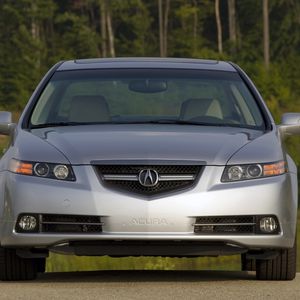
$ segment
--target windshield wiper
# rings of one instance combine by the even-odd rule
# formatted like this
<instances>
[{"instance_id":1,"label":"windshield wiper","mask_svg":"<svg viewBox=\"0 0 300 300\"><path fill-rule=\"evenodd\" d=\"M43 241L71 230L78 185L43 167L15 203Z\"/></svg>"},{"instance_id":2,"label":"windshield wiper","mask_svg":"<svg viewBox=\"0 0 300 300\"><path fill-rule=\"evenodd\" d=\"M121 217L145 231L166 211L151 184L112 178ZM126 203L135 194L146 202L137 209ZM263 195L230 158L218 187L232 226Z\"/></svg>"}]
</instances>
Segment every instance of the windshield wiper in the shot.
<instances>
[{"instance_id":1,"label":"windshield wiper","mask_svg":"<svg viewBox=\"0 0 300 300\"><path fill-rule=\"evenodd\" d=\"M175 124L192 125L208 125L206 126L212 125L216 125L211 123L206 122L202 122L192 121L182 120L162 119L157 119L159 120L154 120L150 123L167 124Z\"/></svg>"},{"instance_id":2,"label":"windshield wiper","mask_svg":"<svg viewBox=\"0 0 300 300\"><path fill-rule=\"evenodd\" d=\"M158 119L156 120L151 120L121 121L99 122L51 122L42 124L32 125L31 124L30 129L44 128L53 127L74 126L87 125L93 125L110 124L114 125L123 124L172 124L189 125L206 126L225 127L229 127L248 128L253 129L253 127L243 125L239 124L217 123L207 122L193 121L173 119Z\"/></svg>"},{"instance_id":3,"label":"windshield wiper","mask_svg":"<svg viewBox=\"0 0 300 300\"><path fill-rule=\"evenodd\" d=\"M192 121L181 120L163 119L159 119L157 120L149 120L127 121L123 121L113 122L113 124L174 124L189 125L193 125L212 126L223 126L225 125L221 123L217 124L219 123L200 122Z\"/></svg>"},{"instance_id":4,"label":"windshield wiper","mask_svg":"<svg viewBox=\"0 0 300 300\"><path fill-rule=\"evenodd\" d=\"M69 122L53 122L41 124L33 125L30 126L30 129L43 128L54 127L67 126L71 126L88 125L103 124L107 124L111 122L71 122L67 121Z\"/></svg>"},{"instance_id":5,"label":"windshield wiper","mask_svg":"<svg viewBox=\"0 0 300 300\"><path fill-rule=\"evenodd\" d=\"M216 122L217 123L209 122L193 121L173 119L158 119L156 120L129 122L128 123L124 122L126 124L132 124L130 123L139 124L149 124L147 123L154 124L175 124L192 125L207 126L226 127L248 128L253 129L253 127L251 126L244 125L240 124Z\"/></svg>"}]
</instances>

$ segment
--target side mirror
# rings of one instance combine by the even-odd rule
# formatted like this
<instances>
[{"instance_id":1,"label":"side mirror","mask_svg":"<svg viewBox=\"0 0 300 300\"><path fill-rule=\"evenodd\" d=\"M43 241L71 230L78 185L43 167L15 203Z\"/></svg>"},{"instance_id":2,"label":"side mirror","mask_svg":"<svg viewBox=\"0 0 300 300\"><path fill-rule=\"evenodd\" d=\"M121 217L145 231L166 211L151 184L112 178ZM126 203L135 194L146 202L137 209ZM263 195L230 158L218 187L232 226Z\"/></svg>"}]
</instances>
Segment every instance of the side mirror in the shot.
<instances>
[{"instance_id":1,"label":"side mirror","mask_svg":"<svg viewBox=\"0 0 300 300\"><path fill-rule=\"evenodd\" d=\"M286 113L285 115L284 113L281 119L281 125L279 125L279 130L282 136L299 135L300 135L300 113Z\"/></svg>"},{"instance_id":2,"label":"side mirror","mask_svg":"<svg viewBox=\"0 0 300 300\"><path fill-rule=\"evenodd\" d=\"M10 135L16 124L12 123L12 116L11 112L4 111L0 111L0 134L6 135Z\"/></svg>"}]
</instances>

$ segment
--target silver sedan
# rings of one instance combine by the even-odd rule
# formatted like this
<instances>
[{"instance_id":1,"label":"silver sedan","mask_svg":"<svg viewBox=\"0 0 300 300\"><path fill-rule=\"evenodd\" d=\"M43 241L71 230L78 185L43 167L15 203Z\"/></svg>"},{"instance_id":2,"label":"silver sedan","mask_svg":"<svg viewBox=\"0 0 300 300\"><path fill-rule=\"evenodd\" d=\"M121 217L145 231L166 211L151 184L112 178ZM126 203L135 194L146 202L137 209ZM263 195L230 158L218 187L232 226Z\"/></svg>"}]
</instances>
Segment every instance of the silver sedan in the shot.
<instances>
[{"instance_id":1,"label":"silver sedan","mask_svg":"<svg viewBox=\"0 0 300 300\"><path fill-rule=\"evenodd\" d=\"M292 113L283 115L281 125L275 125L271 115L253 83L239 67L229 62L186 59L128 58L124 59L95 59L60 62L50 69L34 92L17 124L12 123L10 112L0 112L0 133L11 136L11 142L0 162L0 279L5 280L23 280L34 279L38 272L43 272L49 251L79 255L196 257L241 254L242 270L256 270L257 278L265 280L292 280L296 275L297 170L294 162L284 149L283 141L286 136L300 133L300 114Z\"/></svg>"}]
</instances>

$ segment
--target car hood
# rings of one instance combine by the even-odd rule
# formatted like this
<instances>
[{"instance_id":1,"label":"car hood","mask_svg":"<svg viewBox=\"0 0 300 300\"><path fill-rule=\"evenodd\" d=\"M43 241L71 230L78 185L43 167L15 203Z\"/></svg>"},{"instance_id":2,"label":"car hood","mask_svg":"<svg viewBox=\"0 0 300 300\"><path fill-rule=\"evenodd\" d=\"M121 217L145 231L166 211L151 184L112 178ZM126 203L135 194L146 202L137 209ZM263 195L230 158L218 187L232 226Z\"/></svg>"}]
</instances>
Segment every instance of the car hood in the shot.
<instances>
[{"instance_id":1,"label":"car hood","mask_svg":"<svg viewBox=\"0 0 300 300\"><path fill-rule=\"evenodd\" d=\"M241 148L255 139L262 135L262 132L247 129L223 127L209 127L185 125L132 125L101 125L60 127L40 129L34 129L30 132L53 146L66 156L70 163L76 165L106 162L127 161L141 162L166 161L190 161L203 163L209 165L223 165Z\"/></svg>"}]
</instances>

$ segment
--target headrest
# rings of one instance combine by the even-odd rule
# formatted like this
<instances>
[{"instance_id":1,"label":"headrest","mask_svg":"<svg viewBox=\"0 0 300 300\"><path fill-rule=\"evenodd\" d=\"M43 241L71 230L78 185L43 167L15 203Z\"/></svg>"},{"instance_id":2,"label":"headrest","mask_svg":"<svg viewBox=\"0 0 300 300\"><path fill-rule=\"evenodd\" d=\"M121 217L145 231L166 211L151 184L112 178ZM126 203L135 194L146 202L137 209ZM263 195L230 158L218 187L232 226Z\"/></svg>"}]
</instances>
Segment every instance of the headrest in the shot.
<instances>
[{"instance_id":1,"label":"headrest","mask_svg":"<svg viewBox=\"0 0 300 300\"><path fill-rule=\"evenodd\" d=\"M104 97L100 95L81 95L72 97L71 105L69 113L69 121L74 122L106 122L110 121L110 117L109 108L107 103Z\"/></svg>"},{"instance_id":2,"label":"headrest","mask_svg":"<svg viewBox=\"0 0 300 300\"><path fill-rule=\"evenodd\" d=\"M223 116L222 111L219 103L216 99L208 98L190 98L183 102L181 108L180 115L180 119L185 120L189 120L196 117L201 116L210 116L219 118L223 118Z\"/></svg>"}]
</instances>

